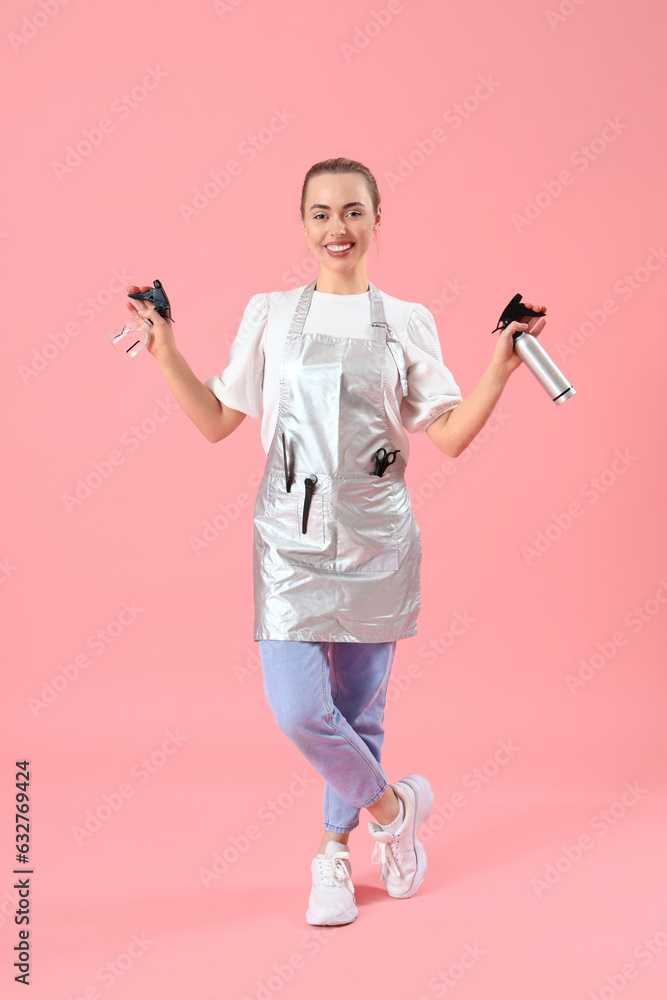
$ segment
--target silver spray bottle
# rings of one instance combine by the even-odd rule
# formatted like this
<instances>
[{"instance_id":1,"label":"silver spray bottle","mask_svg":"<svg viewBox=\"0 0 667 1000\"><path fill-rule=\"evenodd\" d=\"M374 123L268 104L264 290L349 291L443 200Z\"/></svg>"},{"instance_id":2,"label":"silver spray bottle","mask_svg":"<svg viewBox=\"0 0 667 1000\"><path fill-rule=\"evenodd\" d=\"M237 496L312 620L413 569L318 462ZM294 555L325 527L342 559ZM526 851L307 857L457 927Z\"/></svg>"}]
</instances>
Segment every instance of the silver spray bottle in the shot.
<instances>
[{"instance_id":1,"label":"silver spray bottle","mask_svg":"<svg viewBox=\"0 0 667 1000\"><path fill-rule=\"evenodd\" d=\"M535 337L526 331L518 331L513 334L514 349L551 397L554 402L559 405L575 394L575 390ZM511 300L503 312L493 333L499 329L507 327L511 322L525 316L532 317L544 315L529 308L521 301L521 294L517 293Z\"/></svg>"}]
</instances>

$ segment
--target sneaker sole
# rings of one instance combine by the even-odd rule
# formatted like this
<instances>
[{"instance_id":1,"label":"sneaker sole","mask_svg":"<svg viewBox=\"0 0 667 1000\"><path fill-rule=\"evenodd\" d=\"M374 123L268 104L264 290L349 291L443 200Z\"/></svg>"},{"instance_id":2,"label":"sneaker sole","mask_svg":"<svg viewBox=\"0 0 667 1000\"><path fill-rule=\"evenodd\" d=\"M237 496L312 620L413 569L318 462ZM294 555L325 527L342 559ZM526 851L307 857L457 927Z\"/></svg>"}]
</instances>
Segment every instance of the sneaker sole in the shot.
<instances>
[{"instance_id":1,"label":"sneaker sole","mask_svg":"<svg viewBox=\"0 0 667 1000\"><path fill-rule=\"evenodd\" d=\"M421 825L429 818L434 802L434 796L429 782L422 775L410 774L400 781L413 789L417 805L413 838L417 867L413 883L410 889L407 893L396 894L387 889L389 895L395 898L409 898L421 887L427 867L427 858L425 850L418 836L418 831Z\"/></svg>"},{"instance_id":2,"label":"sneaker sole","mask_svg":"<svg viewBox=\"0 0 667 1000\"><path fill-rule=\"evenodd\" d=\"M353 921L358 914L358 910L354 902L345 912L332 918L326 919L317 918L309 908L306 914L306 920L309 924L321 926L345 924Z\"/></svg>"}]
</instances>

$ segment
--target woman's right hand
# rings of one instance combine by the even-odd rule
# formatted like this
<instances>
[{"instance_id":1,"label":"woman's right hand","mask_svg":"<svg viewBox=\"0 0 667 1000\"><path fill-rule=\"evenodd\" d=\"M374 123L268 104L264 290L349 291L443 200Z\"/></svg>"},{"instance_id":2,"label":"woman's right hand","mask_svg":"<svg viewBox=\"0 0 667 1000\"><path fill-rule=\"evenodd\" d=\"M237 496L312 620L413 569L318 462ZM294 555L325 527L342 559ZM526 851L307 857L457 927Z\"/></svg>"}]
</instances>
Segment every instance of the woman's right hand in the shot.
<instances>
[{"instance_id":1,"label":"woman's right hand","mask_svg":"<svg viewBox=\"0 0 667 1000\"><path fill-rule=\"evenodd\" d=\"M153 325L149 330L149 338L147 346L147 350L155 357L162 353L176 351L176 347L171 320L163 317L158 313L150 300L136 300L128 298L127 306L131 313L138 313L141 318L150 320ZM151 289L153 285L139 286L129 285L127 289L128 293L144 292Z\"/></svg>"}]
</instances>

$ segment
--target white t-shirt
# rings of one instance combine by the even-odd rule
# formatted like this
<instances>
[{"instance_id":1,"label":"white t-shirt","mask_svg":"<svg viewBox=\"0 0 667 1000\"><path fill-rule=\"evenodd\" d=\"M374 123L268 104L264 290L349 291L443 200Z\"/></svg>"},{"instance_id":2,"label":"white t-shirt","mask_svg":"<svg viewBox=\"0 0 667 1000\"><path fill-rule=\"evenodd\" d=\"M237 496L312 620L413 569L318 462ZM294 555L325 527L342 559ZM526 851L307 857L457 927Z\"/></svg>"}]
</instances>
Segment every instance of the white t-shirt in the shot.
<instances>
[{"instance_id":1,"label":"white t-shirt","mask_svg":"<svg viewBox=\"0 0 667 1000\"><path fill-rule=\"evenodd\" d=\"M305 285L285 292L258 293L250 299L236 337L230 348L223 374L207 378L204 382L224 405L261 419L261 440L267 455L275 432L278 407L280 368L283 348L297 304ZM380 291L388 324L399 338L405 356L408 384L408 397L403 396L399 372L390 349L386 349L385 405L387 417L394 445L406 461L410 452L407 434L422 431L436 418L462 401L460 390L448 368L444 364L434 317L424 305L403 301ZM371 336L370 292L349 295L320 292L314 290L303 333L316 332L330 336L365 337Z\"/></svg>"}]
</instances>

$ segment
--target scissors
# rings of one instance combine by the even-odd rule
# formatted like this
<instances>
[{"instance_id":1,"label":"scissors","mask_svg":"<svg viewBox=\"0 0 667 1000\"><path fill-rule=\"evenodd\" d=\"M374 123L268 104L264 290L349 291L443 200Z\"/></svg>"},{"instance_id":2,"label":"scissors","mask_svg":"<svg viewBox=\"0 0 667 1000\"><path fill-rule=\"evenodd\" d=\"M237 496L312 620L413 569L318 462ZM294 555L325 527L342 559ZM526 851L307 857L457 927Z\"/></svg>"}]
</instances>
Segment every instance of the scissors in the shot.
<instances>
[{"instance_id":1,"label":"scissors","mask_svg":"<svg viewBox=\"0 0 667 1000\"><path fill-rule=\"evenodd\" d=\"M382 477L387 467L396 461L396 456L400 449L398 449L392 452L387 452L383 447L374 452L375 466L374 474L380 477Z\"/></svg>"}]
</instances>

